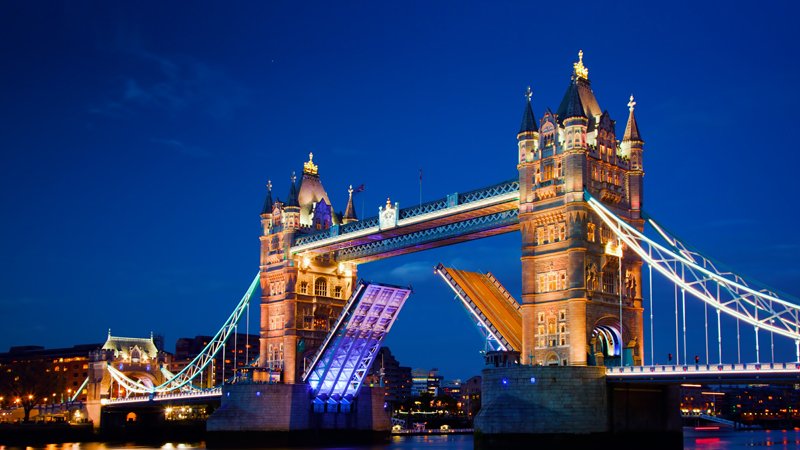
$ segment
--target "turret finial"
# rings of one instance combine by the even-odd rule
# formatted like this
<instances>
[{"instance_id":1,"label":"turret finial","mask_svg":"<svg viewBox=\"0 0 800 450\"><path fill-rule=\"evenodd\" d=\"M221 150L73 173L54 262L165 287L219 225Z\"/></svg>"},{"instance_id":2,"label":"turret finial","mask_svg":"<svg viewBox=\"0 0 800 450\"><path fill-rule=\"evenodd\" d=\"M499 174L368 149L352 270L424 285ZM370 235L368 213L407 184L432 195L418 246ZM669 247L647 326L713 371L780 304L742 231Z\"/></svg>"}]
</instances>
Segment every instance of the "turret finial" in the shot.
<instances>
[{"instance_id":1,"label":"turret finial","mask_svg":"<svg viewBox=\"0 0 800 450\"><path fill-rule=\"evenodd\" d=\"M313 152L309 152L309 158L308 162L304 163L303 169L303 173L312 175L316 175L318 172L318 167L317 165L313 163Z\"/></svg>"},{"instance_id":2,"label":"turret finial","mask_svg":"<svg viewBox=\"0 0 800 450\"><path fill-rule=\"evenodd\" d=\"M579 61L573 64L574 72L575 76L579 78L586 79L588 80L588 68L585 67L582 60L583 58L583 51L579 49L578 57L579 55Z\"/></svg>"},{"instance_id":3,"label":"turret finial","mask_svg":"<svg viewBox=\"0 0 800 450\"><path fill-rule=\"evenodd\" d=\"M292 171L292 176L291 174L290 180L293 182L291 183L295 183L297 178L296 175L295 171Z\"/></svg>"},{"instance_id":4,"label":"turret finial","mask_svg":"<svg viewBox=\"0 0 800 450\"><path fill-rule=\"evenodd\" d=\"M266 187L270 193L272 189L272 185L271 180L268 180Z\"/></svg>"},{"instance_id":5,"label":"turret finial","mask_svg":"<svg viewBox=\"0 0 800 450\"><path fill-rule=\"evenodd\" d=\"M636 104L635 100L634 102L634 97L631 93L630 100L627 105L628 105L630 113L631 112L633 112L634 108L634 107Z\"/></svg>"},{"instance_id":6,"label":"turret finial","mask_svg":"<svg viewBox=\"0 0 800 450\"><path fill-rule=\"evenodd\" d=\"M532 90L530 86L528 86L526 91L524 95L526 98L528 102L530 102L533 94Z\"/></svg>"},{"instance_id":7,"label":"turret finial","mask_svg":"<svg viewBox=\"0 0 800 450\"><path fill-rule=\"evenodd\" d=\"M352 195L354 191L352 185L349 185L348 192L350 197L352 197Z\"/></svg>"}]
</instances>

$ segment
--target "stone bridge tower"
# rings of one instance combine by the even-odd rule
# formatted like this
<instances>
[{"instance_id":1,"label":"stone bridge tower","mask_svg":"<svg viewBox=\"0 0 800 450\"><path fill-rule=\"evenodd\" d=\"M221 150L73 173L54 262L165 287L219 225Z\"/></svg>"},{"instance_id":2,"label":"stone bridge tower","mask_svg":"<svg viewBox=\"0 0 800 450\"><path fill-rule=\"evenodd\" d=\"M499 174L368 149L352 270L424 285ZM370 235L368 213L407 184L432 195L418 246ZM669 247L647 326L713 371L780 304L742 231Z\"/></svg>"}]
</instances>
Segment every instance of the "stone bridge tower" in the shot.
<instances>
[{"instance_id":1,"label":"stone bridge tower","mask_svg":"<svg viewBox=\"0 0 800 450\"><path fill-rule=\"evenodd\" d=\"M641 214L643 190L642 142L633 112L633 97L629 103L630 113L622 142L617 141L614 122L606 111L601 111L592 89L580 52L567 90L557 111L546 110L539 121L534 116L529 88L518 140L518 166L520 181L520 220L522 239L522 289L523 343L521 358L525 364L564 365L619 365L621 357L626 365L641 364L643 348L643 316L641 288L641 259L623 247L621 268L616 252L617 238L592 212L584 197L584 189L638 229L644 228ZM622 324L620 328L620 302L622 306Z\"/></svg>"},{"instance_id":2,"label":"stone bridge tower","mask_svg":"<svg viewBox=\"0 0 800 450\"><path fill-rule=\"evenodd\" d=\"M320 179L318 168L311 153L308 161L304 164L302 176L299 182L293 173L286 202L272 199L272 184L268 183L268 192L261 215L262 228L260 266L260 282L262 293L260 308L260 353L258 366L281 374L284 383L299 383L307 361L321 345L327 333L334 324L351 293L356 280L356 266L351 263L337 263L334 255L328 254L312 259L295 257L289 252L296 238L305 234L324 230L357 220L352 203L352 191L345 215L336 214Z\"/></svg>"}]
</instances>

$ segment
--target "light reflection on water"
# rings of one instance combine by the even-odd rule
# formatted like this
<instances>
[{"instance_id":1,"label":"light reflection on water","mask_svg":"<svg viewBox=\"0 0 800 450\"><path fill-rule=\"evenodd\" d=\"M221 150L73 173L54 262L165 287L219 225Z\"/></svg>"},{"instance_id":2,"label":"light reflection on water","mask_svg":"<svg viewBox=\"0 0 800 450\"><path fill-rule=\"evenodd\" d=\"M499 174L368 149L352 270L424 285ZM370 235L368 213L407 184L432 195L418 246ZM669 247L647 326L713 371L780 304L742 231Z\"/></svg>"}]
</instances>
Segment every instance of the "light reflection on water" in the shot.
<instances>
[{"instance_id":1,"label":"light reflection on water","mask_svg":"<svg viewBox=\"0 0 800 450\"><path fill-rule=\"evenodd\" d=\"M684 435L684 450L723 450L748 449L766 447L778 447L784 449L800 449L800 430L763 430L741 431L724 430L712 431L697 431L686 429ZM393 436L389 444L382 445L343 447L328 447L324 450L435 450L439 449L456 450L473 450L473 437L469 435L434 435L432 436ZM0 450L146 450L180 450L205 449L204 443L169 443L159 447L140 445L134 443L116 444L92 442L88 443L78 443L54 444L43 447L13 447L0 445ZM295 447L290 449L284 448L272 448L269 450L319 450L319 447L311 447L299 448ZM641 448L648 447L645 442Z\"/></svg>"}]
</instances>

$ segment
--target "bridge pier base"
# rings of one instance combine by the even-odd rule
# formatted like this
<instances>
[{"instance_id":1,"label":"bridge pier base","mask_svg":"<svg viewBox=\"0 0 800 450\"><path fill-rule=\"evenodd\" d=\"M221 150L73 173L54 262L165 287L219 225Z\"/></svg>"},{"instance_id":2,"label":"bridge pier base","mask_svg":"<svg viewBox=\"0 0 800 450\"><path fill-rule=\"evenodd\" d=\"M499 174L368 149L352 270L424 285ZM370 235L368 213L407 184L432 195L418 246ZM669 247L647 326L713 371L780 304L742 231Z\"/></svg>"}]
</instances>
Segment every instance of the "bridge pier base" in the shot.
<instances>
[{"instance_id":1,"label":"bridge pier base","mask_svg":"<svg viewBox=\"0 0 800 450\"><path fill-rule=\"evenodd\" d=\"M475 448L514 448L516 443L529 449L531 442L539 444L555 444L580 447L591 446L622 448L683 448L678 389L668 386L623 386L607 383L604 367L579 366L512 366L483 369L482 374L482 407L475 420Z\"/></svg>"},{"instance_id":2,"label":"bridge pier base","mask_svg":"<svg viewBox=\"0 0 800 450\"><path fill-rule=\"evenodd\" d=\"M348 444L382 442L389 441L391 422L388 414L384 409L384 389L362 387L349 413L333 412L315 413L313 409L309 386L305 384L253 384L230 384L223 388L220 408L211 415L206 424L206 447L211 448L271 447L302 445L315 445L337 443Z\"/></svg>"}]
</instances>

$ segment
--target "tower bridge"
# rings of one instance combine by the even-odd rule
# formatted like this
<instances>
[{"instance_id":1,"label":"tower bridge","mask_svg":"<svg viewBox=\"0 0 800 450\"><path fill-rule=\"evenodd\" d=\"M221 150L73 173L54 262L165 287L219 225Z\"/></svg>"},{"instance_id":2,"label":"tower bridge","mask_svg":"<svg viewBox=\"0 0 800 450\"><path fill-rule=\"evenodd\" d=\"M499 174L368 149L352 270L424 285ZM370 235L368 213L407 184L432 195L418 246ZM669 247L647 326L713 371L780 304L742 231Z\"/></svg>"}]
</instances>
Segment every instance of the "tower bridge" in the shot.
<instances>
[{"instance_id":1,"label":"tower bridge","mask_svg":"<svg viewBox=\"0 0 800 450\"><path fill-rule=\"evenodd\" d=\"M577 402L560 416L563 423L579 423L606 413L610 422L592 421L579 433L607 433L622 408L631 408L628 389L623 396L615 386L643 382L660 385L649 401L670 403L675 383L690 379L795 381L800 371L800 306L767 290L754 289L744 278L716 267L710 260L675 238L643 211L644 143L637 121L633 96L628 99L628 117L621 139L617 138L616 122L598 105L581 52L558 110L546 109L538 119L533 112L532 92L528 89L514 155L517 177L464 193L455 193L405 209L388 199L370 219L356 217L351 186L344 214L337 214L323 185L320 170L310 153L299 180L293 173L285 201L275 198L271 181L260 216L262 228L259 273L229 319L202 355L183 371L157 384L128 380L111 366L106 370L130 391L154 396L190 388L199 371L216 353L247 307L256 287L260 287L260 355L253 381L275 382L262 374L279 374L278 385L239 384L223 387L221 411L209 421L209 431L361 428L376 430L389 424L380 417L379 394L361 386L360 379L411 291L396 287L358 282L359 264L503 233L521 233L522 296L517 302L493 276L440 267L435 268L487 338L487 350L506 352L512 367L497 367L485 370L486 405L477 422L487 436L515 431L534 434L558 433L557 423L543 419L531 422L531 411L518 411L523 422L503 422L499 404L513 397L523 404L541 404L558 391ZM718 362L690 365L687 360L685 324L682 337L676 329L676 366L658 366L653 363L653 270L676 286L676 322L679 291L684 321L686 300L698 300L716 312ZM765 331L795 341L798 361L747 364L721 361L723 341L720 323L723 314L754 328L758 356L758 332ZM670 428L675 422L663 417L644 425L627 423L617 430L647 430L663 418ZM281 417L265 413L266 402L280 399ZM645 352L645 309L650 311L649 352ZM382 301L365 294L371 287L388 294ZM645 237L644 230L649 223L659 238ZM344 423L335 415L352 413ZM245 420L233 413L247 411Z\"/></svg>"}]
</instances>

